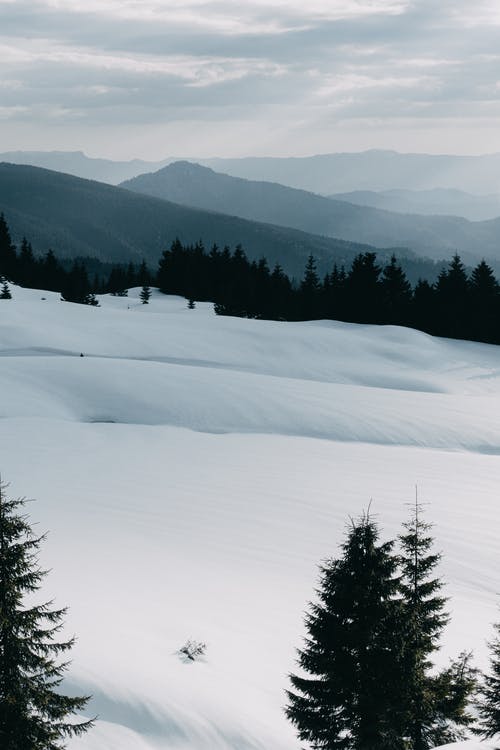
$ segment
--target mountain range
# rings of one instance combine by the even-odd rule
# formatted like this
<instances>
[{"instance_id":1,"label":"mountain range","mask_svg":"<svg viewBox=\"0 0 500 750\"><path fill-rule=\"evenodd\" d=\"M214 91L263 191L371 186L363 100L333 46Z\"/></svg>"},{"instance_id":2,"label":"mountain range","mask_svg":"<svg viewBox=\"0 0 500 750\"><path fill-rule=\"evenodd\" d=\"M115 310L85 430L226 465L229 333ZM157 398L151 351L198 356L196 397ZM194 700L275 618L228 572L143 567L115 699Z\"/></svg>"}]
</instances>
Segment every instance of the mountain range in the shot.
<instances>
[{"instance_id":1,"label":"mountain range","mask_svg":"<svg viewBox=\"0 0 500 750\"><path fill-rule=\"evenodd\" d=\"M399 213L429 215L444 215L462 217L472 221L482 221L500 217L500 196L494 194L484 195L475 195L454 189L435 188L427 190L411 190L395 189L380 191L357 190L345 193L335 193L328 197L362 206L368 206Z\"/></svg>"},{"instance_id":2,"label":"mountain range","mask_svg":"<svg viewBox=\"0 0 500 750\"><path fill-rule=\"evenodd\" d=\"M377 247L407 247L418 254L437 259L450 256L457 250L467 261L473 263L483 257L500 262L500 219L472 223L460 217L407 215L332 199L308 192L269 182L248 180L217 173L209 168L187 162L178 162L169 165L156 172L139 176L122 184L127 189L201 209L218 211L259 222L266 222L354 242L368 243Z\"/></svg>"},{"instance_id":3,"label":"mountain range","mask_svg":"<svg viewBox=\"0 0 500 750\"><path fill-rule=\"evenodd\" d=\"M0 162L4 162L22 165L34 166L61 172L88 179L95 180L111 184L118 184L123 181L146 171L155 171L169 162L169 160L150 162L138 159L134 159L127 161L114 161L109 159L93 158L89 157L80 151L71 152L61 151L8 151L0 154Z\"/></svg>"},{"instance_id":4,"label":"mountain range","mask_svg":"<svg viewBox=\"0 0 500 750\"><path fill-rule=\"evenodd\" d=\"M500 154L491 154L476 156L416 154L382 150L372 150L358 153L334 153L295 158L255 157L240 159L219 158L198 160L199 162L220 172L248 179L272 181L326 195L357 190L381 191L395 189L427 190L437 188L456 189L482 195L486 193L500 194Z\"/></svg>"},{"instance_id":5,"label":"mountain range","mask_svg":"<svg viewBox=\"0 0 500 750\"><path fill-rule=\"evenodd\" d=\"M279 262L289 274L301 276L308 256L312 253L318 261L318 269L323 272L329 271L334 261L349 264L356 253L375 248L311 234L284 227L261 223L180 205L166 200L138 194L126 189L57 172L34 167L1 163L0 168L0 212L4 213L16 242L25 236L31 241L36 252L44 252L50 247L61 257L93 256L101 260L117 262L139 261L143 258L154 267L161 253L177 236L183 243L193 243L201 239L208 248L214 243L234 247L240 242L251 259L265 256L271 264Z\"/></svg>"},{"instance_id":6,"label":"mountain range","mask_svg":"<svg viewBox=\"0 0 500 750\"><path fill-rule=\"evenodd\" d=\"M0 161L37 166L64 172L85 178L116 184L145 172L153 172L175 161L186 160L210 167L216 171L248 179L270 181L324 195L357 191L369 191L384 192L389 190L422 191L441 189L471 193L470 199L473 205L484 199L487 205L491 203L491 194L496 198L500 193L500 154L473 156L412 154L389 151L372 150L358 153L335 153L296 158L249 157L236 159L218 158L203 158L192 155L154 159L150 162L138 159L119 161L91 158L80 151L73 152L13 151L0 153ZM449 194L444 201L435 194L430 200L438 199L435 213L456 213L455 209L443 210L450 199ZM468 218L493 218L489 214L475 217L464 213L459 213ZM392 210L398 210L392 205L377 205ZM464 194L458 202L464 205ZM416 196L416 202L421 203L421 196ZM419 209L417 213L428 213Z\"/></svg>"}]
</instances>

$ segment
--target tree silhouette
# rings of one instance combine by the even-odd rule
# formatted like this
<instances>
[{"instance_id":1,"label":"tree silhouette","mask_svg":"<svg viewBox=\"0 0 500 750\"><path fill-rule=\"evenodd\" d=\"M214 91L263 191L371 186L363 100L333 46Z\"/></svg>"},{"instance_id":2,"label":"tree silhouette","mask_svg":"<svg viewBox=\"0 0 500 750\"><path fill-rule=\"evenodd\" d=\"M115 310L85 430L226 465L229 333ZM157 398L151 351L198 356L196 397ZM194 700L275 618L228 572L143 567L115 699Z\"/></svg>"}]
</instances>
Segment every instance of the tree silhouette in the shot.
<instances>
[{"instance_id":1,"label":"tree silhouette","mask_svg":"<svg viewBox=\"0 0 500 750\"><path fill-rule=\"evenodd\" d=\"M33 596L39 591L41 582L46 574L38 565L37 553L44 536L36 537L23 513L24 499L10 500L5 496L5 484L0 483L0 747L4 750L59 750L65 746L65 739L82 734L89 729L93 721L74 723L69 717L85 708L89 697L67 697L59 690L67 664L59 658L73 646L74 640L56 641L58 635L66 609L53 609L51 602L32 604Z\"/></svg>"},{"instance_id":2,"label":"tree silhouette","mask_svg":"<svg viewBox=\"0 0 500 750\"><path fill-rule=\"evenodd\" d=\"M393 730L395 697L400 687L398 679L397 619L398 607L396 595L398 589L397 560L392 552L393 542L379 543L379 529L367 514L357 522L353 522L342 548L341 558L327 561L322 567L318 594L319 602L310 604L306 620L307 635L304 648L299 651L299 664L306 675L291 675L292 690L287 692L289 700L286 714L297 729L299 740L308 741L314 750L385 750L405 747Z\"/></svg>"}]
</instances>

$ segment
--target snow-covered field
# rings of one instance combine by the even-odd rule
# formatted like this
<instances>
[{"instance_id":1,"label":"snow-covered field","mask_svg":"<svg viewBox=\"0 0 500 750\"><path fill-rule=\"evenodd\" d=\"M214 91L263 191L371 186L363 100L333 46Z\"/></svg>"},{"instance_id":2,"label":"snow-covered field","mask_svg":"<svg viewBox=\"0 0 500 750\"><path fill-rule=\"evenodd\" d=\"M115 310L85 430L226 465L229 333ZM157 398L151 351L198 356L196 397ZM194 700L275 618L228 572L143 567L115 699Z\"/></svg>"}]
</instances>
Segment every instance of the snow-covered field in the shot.
<instances>
[{"instance_id":1,"label":"snow-covered field","mask_svg":"<svg viewBox=\"0 0 500 750\"><path fill-rule=\"evenodd\" d=\"M303 632L303 613L317 580L317 562L336 553L348 519L371 504L386 536L395 536L408 515L416 486L435 530L452 618L444 639L441 661L463 649L474 649L478 666L485 666L492 621L498 620L500 487L500 347L436 339L412 330L325 322L279 323L216 317L208 304L189 311L184 300L155 294L147 307L139 303L137 289L127 298L103 297L100 309L62 303L56 294L14 288L12 301L0 301L0 472L11 483L10 494L37 498L29 510L40 531L50 529L41 562L52 569L44 584L44 595L70 607L66 625L79 636L65 689L93 693L89 713L100 714L95 730L70 744L72 750L297 750L300 746L282 713L287 673L294 669L294 653ZM189 637L208 643L204 661L184 664L176 653Z\"/></svg>"}]
</instances>

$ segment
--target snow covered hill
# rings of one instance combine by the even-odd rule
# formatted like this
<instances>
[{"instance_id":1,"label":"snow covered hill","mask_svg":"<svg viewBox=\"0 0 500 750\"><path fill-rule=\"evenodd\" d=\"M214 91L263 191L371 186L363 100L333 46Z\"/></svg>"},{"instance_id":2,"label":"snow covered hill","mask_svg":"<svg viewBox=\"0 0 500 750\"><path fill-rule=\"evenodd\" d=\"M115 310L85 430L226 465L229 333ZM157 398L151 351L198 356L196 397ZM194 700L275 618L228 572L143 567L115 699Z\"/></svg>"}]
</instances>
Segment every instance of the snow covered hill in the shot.
<instances>
[{"instance_id":1,"label":"snow covered hill","mask_svg":"<svg viewBox=\"0 0 500 750\"><path fill-rule=\"evenodd\" d=\"M70 744L71 750L297 750L300 746L283 716L284 690L303 631L303 613L317 579L317 562L336 553L349 515L356 515L371 502L386 536L395 536L406 517L417 485L444 556L442 565L452 616L439 659L473 648L478 666L486 665L486 640L497 617L500 503L500 347L437 339L412 330L328 322L282 323L215 317L209 304L189 311L183 299L155 294L147 307L140 304L137 289L127 298L102 297L100 309L62 303L56 294L13 288L13 300L0 301L0 472L11 483L10 494L38 498L29 510L41 530L50 529L41 562L51 569L43 594L70 608L66 627L78 636L66 688L94 695L89 711L100 714L96 730ZM176 653L189 637L208 643L204 660L185 664Z\"/></svg>"}]
</instances>

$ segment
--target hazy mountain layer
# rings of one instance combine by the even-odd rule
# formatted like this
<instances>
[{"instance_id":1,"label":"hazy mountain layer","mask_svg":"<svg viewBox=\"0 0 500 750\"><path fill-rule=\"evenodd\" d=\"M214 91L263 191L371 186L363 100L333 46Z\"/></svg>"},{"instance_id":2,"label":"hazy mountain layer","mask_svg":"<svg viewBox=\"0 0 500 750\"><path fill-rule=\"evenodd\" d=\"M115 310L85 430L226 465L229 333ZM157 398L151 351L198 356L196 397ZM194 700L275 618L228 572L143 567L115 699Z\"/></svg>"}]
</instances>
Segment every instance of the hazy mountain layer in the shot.
<instances>
[{"instance_id":1,"label":"hazy mountain layer","mask_svg":"<svg viewBox=\"0 0 500 750\"><path fill-rule=\"evenodd\" d=\"M217 173L208 168L186 162L178 162L167 166L155 173L142 175L124 183L128 189L203 209L215 210L253 220L267 222L350 241L366 243L380 247L397 246L410 248L417 253L438 259L451 256L457 249L469 263L484 257L500 259L500 220L473 223L458 217L406 215L334 200L274 183L252 181Z\"/></svg>"},{"instance_id":2,"label":"hazy mountain layer","mask_svg":"<svg viewBox=\"0 0 500 750\"><path fill-rule=\"evenodd\" d=\"M454 189L435 188L430 190L388 190L379 192L358 190L345 193L335 193L328 197L337 200L342 200L356 205L367 206L395 212L429 215L446 215L462 217L472 221L482 221L500 217L500 197L495 195L475 195Z\"/></svg>"},{"instance_id":3,"label":"hazy mountain layer","mask_svg":"<svg viewBox=\"0 0 500 750\"><path fill-rule=\"evenodd\" d=\"M393 151L372 150L358 153L333 153L300 158L285 158L205 159L200 162L221 172L249 179L258 179L277 182L294 187L326 194L356 190L372 190L377 191L397 188L417 190L439 188L453 188L479 194L500 193L500 154L473 156L415 154L404 154Z\"/></svg>"},{"instance_id":4,"label":"hazy mountain layer","mask_svg":"<svg viewBox=\"0 0 500 750\"><path fill-rule=\"evenodd\" d=\"M96 180L112 184L117 184L143 172L158 169L169 160L150 162L138 159L127 161L115 161L107 159L93 158L87 156L81 151L74 152L54 151L49 152L39 151L30 152L18 151L0 153L0 162L7 162L15 164L36 166L66 173L83 178Z\"/></svg>"},{"instance_id":5,"label":"hazy mountain layer","mask_svg":"<svg viewBox=\"0 0 500 750\"><path fill-rule=\"evenodd\" d=\"M459 190L484 196L489 193L495 196L500 195L500 154L477 156L406 154L389 151L372 150L358 153L336 153L297 158L252 157L240 159L185 157L192 161L211 167L217 171L249 179L272 181L326 195L347 191L430 190L438 188ZM0 154L0 161L37 166L66 172L73 175L115 184L148 171L154 171L170 163L178 161L180 157L161 158L152 162L135 159L124 161L91 158L80 152L28 152L19 151ZM481 220L487 216L477 216Z\"/></svg>"},{"instance_id":6,"label":"hazy mountain layer","mask_svg":"<svg viewBox=\"0 0 500 750\"><path fill-rule=\"evenodd\" d=\"M266 256L271 264L279 261L288 273L301 275L308 255L312 253L318 260L320 270L330 269L334 259L341 263L349 263L355 254L371 248L360 245L308 234L290 229L254 222L210 212L197 210L108 185L38 168L0 163L0 206L17 242L24 235L30 239L36 252L45 252L50 246L60 257L93 256L105 261L124 261L145 259L155 266L162 251L178 236L184 243L194 243L201 238L208 247L215 242L221 246L242 244L250 258Z\"/></svg>"}]
</instances>

